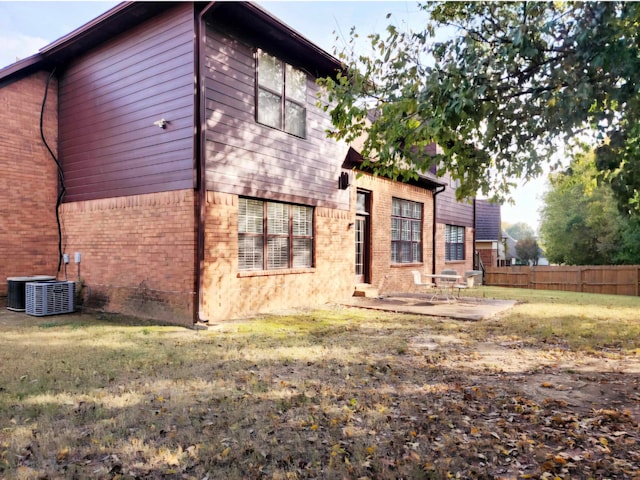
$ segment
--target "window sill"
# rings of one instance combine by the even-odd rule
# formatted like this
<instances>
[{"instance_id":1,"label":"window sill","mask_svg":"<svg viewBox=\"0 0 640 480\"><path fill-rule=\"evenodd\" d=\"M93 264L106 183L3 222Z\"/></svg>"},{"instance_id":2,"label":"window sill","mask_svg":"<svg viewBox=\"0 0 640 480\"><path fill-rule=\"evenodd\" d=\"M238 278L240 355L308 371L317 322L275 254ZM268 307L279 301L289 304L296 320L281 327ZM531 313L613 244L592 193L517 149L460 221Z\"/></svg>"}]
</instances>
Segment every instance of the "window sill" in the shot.
<instances>
[{"instance_id":1,"label":"window sill","mask_svg":"<svg viewBox=\"0 0 640 480\"><path fill-rule=\"evenodd\" d=\"M418 263L392 263L390 264L390 268L403 268L410 267L415 268L424 266L424 263L420 262Z\"/></svg>"},{"instance_id":2,"label":"window sill","mask_svg":"<svg viewBox=\"0 0 640 480\"><path fill-rule=\"evenodd\" d=\"M448 264L463 264L467 262L463 259L464 260L446 260L445 263Z\"/></svg>"},{"instance_id":3,"label":"window sill","mask_svg":"<svg viewBox=\"0 0 640 480\"><path fill-rule=\"evenodd\" d=\"M253 277L272 276L281 275L302 274L315 273L315 268L311 267L309 268L297 268L289 269L267 270L253 270L241 271L237 273L237 278L248 278Z\"/></svg>"}]
</instances>

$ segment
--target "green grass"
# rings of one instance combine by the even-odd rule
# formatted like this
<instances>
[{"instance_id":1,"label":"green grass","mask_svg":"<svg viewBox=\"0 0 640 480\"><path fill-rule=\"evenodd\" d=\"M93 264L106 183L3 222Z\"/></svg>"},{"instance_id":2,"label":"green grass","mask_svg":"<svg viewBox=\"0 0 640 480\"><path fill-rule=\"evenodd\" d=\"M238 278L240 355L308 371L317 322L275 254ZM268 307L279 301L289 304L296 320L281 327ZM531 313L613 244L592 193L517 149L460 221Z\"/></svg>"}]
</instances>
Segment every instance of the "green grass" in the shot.
<instances>
[{"instance_id":1,"label":"green grass","mask_svg":"<svg viewBox=\"0 0 640 480\"><path fill-rule=\"evenodd\" d=\"M482 287L476 290L470 290L466 293L484 298L509 299L517 300L519 304L504 315L499 321L483 322L474 329L476 338L487 333L516 337L534 344L542 342L553 343L558 342L571 349L584 349L595 351L602 349L616 349L632 353L640 350L640 297L578 293L572 292Z\"/></svg>"},{"instance_id":2,"label":"green grass","mask_svg":"<svg viewBox=\"0 0 640 480\"><path fill-rule=\"evenodd\" d=\"M2 478L277 478L456 478L492 478L525 474L538 478L550 471L560 478L579 478L583 468L601 468L607 478L625 478L638 444L638 423L625 412L636 404L637 374L626 375L610 365L636 364L640 346L640 298L502 289L484 287L470 291L484 298L512 298L520 301L513 309L491 320L475 322L341 308L231 322L205 332L158 325L113 315L73 315L34 320L27 317L22 325L0 321L0 472ZM523 382L542 371L554 374L557 362L583 385L629 388L612 405L599 394L591 403L577 406L533 396ZM487 358L479 347L507 342L527 347L501 359ZM584 460L575 467L555 470L554 457L578 449ZM611 363L588 373L582 366L597 361L605 350ZM566 423L554 430L556 419L571 418L580 410L575 432ZM528 355L527 361L504 368L499 362L518 360L517 355ZM543 388L543 395L566 395L568 390ZM601 419L602 411L611 411L619 425ZM607 462L603 461L602 437L608 442ZM628 432L623 436L610 436L611 431ZM583 444L581 438L596 438Z\"/></svg>"}]
</instances>

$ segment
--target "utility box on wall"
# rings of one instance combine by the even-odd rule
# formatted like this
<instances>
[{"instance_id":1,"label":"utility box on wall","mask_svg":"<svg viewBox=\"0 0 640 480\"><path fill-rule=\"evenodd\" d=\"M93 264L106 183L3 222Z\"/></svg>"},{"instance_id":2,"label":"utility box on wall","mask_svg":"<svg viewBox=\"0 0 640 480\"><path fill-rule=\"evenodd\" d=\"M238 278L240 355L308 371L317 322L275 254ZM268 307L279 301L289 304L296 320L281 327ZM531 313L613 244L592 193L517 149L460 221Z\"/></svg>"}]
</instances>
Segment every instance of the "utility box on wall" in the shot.
<instances>
[{"instance_id":1,"label":"utility box on wall","mask_svg":"<svg viewBox=\"0 0 640 480\"><path fill-rule=\"evenodd\" d=\"M26 283L26 313L33 316L41 316L71 313L74 311L74 282L70 281L55 281L57 282L35 283Z\"/></svg>"}]
</instances>

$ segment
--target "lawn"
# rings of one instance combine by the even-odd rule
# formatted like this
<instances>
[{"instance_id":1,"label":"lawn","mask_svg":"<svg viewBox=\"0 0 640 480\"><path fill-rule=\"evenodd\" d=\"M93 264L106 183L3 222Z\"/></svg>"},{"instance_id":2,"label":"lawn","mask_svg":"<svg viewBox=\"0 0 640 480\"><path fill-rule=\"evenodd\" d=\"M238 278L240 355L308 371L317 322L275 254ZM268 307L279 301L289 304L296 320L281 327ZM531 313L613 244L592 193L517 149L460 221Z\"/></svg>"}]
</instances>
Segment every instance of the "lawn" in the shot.
<instances>
[{"instance_id":1,"label":"lawn","mask_svg":"<svg viewBox=\"0 0 640 480\"><path fill-rule=\"evenodd\" d=\"M0 478L17 478L265 478L286 479L309 478L617 478L640 479L640 298L482 287L472 292L479 297L516 299L521 302L505 314L478 323L338 307L286 316L263 317L199 331L160 326L111 315L73 315L0 322Z\"/></svg>"}]
</instances>

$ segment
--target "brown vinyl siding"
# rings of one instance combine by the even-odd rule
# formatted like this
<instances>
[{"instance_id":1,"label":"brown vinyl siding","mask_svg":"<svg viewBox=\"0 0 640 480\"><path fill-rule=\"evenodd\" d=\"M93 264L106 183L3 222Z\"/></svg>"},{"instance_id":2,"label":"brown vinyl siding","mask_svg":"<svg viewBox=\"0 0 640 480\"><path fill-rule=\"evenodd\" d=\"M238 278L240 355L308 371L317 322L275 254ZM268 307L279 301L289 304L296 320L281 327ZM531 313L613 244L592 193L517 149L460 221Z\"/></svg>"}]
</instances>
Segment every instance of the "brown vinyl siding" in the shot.
<instances>
[{"instance_id":1,"label":"brown vinyl siding","mask_svg":"<svg viewBox=\"0 0 640 480\"><path fill-rule=\"evenodd\" d=\"M60 138L59 151L64 170L67 190L65 202L193 188L194 170L194 20L193 5L184 3L109 41L71 63L60 76ZM169 120L166 130L161 129L152 123L162 118Z\"/></svg>"},{"instance_id":2,"label":"brown vinyl siding","mask_svg":"<svg viewBox=\"0 0 640 480\"><path fill-rule=\"evenodd\" d=\"M456 201L455 190L451 185L450 174L446 173L440 180L446 184L446 190L437 196L436 209L436 219L437 223L469 227L474 227L473 207L473 203L464 200L460 202Z\"/></svg>"},{"instance_id":3,"label":"brown vinyl siding","mask_svg":"<svg viewBox=\"0 0 640 480\"><path fill-rule=\"evenodd\" d=\"M338 179L347 148L326 137L325 130L331 126L327 115L315 106L318 88L313 77L307 77L307 97L306 138L303 139L257 123L255 119L255 79L254 48L217 31L208 25L205 52L206 161L207 189L226 193L346 209L349 205L348 191L338 189Z\"/></svg>"}]
</instances>

